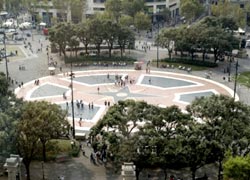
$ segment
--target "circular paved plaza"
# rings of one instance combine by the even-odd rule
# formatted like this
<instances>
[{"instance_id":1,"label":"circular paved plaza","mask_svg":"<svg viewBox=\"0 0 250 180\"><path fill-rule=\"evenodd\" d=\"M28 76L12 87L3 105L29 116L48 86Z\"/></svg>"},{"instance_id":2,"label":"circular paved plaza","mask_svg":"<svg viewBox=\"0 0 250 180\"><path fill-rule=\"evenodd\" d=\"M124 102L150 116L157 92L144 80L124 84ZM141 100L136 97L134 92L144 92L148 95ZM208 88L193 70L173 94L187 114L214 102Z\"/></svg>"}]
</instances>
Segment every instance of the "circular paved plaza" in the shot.
<instances>
[{"instance_id":1,"label":"circular paved plaza","mask_svg":"<svg viewBox=\"0 0 250 180\"><path fill-rule=\"evenodd\" d=\"M88 131L104 114L107 111L108 107L120 100L130 99L147 101L148 103L164 107L172 105L177 105L184 110L186 106L192 102L196 97L207 96L214 94L224 94L229 96L233 96L233 91L226 86L211 80L189 75L168 72L152 71L149 74L143 71L127 70L100 70L82 71L74 72L73 86L74 98L75 122L76 130ZM44 100L55 103L68 110L68 116L71 123L71 112L71 77L66 73L53 76L44 77L39 79L39 84L35 84L35 80L22 85L24 86L15 90L17 97L21 97L25 100L31 101L38 100Z\"/></svg>"}]
</instances>

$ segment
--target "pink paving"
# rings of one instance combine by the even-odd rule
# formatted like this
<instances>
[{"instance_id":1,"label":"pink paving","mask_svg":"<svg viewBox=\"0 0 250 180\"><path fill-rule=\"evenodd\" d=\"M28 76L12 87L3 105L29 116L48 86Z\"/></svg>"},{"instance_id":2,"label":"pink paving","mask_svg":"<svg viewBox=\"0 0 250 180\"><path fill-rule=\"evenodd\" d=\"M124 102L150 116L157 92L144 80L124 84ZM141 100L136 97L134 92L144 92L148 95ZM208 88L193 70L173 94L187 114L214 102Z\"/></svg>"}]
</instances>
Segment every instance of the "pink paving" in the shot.
<instances>
[{"instance_id":1,"label":"pink paving","mask_svg":"<svg viewBox=\"0 0 250 180\"><path fill-rule=\"evenodd\" d=\"M222 94L230 96L233 96L233 91L226 86L212 80L184 74L156 71L152 71L148 75L145 71L125 70L95 70L74 72L76 77L106 74L124 74L128 75L128 80L132 79L136 82L130 85L129 81L126 85L131 93L136 93L143 94L146 96L138 97L134 97L131 99L148 101L148 103L164 107L173 105L177 105L184 110L188 102L179 101L180 95L190 93L209 91L213 92L215 94ZM74 100L81 99L86 103L93 102L95 106L101 107L100 108L95 117L90 121L83 121L79 122L79 119L76 119L76 129L85 129L87 130L95 124L106 112L108 107L104 105L104 101L110 101L112 106L115 102L114 97L106 94L110 92L114 93L118 92L116 96L124 96L124 99L129 98L129 94L119 92L123 87L119 86L114 83L107 83L95 85L91 85L77 82L74 81L73 85L74 93ZM44 100L58 104L66 102L62 94L60 94L53 96L31 98L31 94L38 88L45 84L49 84L68 89L66 93L68 101L71 100L71 92L69 87L70 83L70 78L62 73L58 75L44 77L39 79L39 86L35 85L34 81L26 83L23 87L16 89L17 97L30 101L39 100ZM198 85L192 86L162 88L154 86L141 84L139 82L144 75L155 77L164 77L176 79L180 79L186 81L195 83ZM100 89L99 95L97 91L97 87L101 88ZM70 117L69 120L71 122Z\"/></svg>"}]
</instances>

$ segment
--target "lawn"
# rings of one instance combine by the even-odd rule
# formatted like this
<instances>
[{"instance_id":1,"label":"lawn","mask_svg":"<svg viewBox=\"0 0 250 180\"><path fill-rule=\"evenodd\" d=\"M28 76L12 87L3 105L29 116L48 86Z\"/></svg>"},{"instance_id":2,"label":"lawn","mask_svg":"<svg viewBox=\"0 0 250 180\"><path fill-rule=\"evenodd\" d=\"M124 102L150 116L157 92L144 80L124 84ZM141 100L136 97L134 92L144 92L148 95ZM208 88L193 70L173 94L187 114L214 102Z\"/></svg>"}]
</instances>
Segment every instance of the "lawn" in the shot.
<instances>
[{"instance_id":1,"label":"lawn","mask_svg":"<svg viewBox=\"0 0 250 180\"><path fill-rule=\"evenodd\" d=\"M8 54L10 54L12 51L15 55L16 50L18 53L18 55L16 56L8 57L9 60L11 60L9 61L18 59L23 58L25 58L25 56L22 51L19 47L18 45L6 45L7 53ZM4 45L1 44L0 47L0 49L4 48Z\"/></svg>"},{"instance_id":2,"label":"lawn","mask_svg":"<svg viewBox=\"0 0 250 180\"><path fill-rule=\"evenodd\" d=\"M175 62L177 63L169 62L159 62L159 67L162 67L162 65L170 65L170 66L174 65L175 68L178 68L180 66L184 67L183 66L187 68L191 68L193 72L194 71L201 71L209 69L209 67L201 66L192 65L181 63ZM157 63L158 62L154 61L153 60L152 65L156 67L157 65Z\"/></svg>"},{"instance_id":3,"label":"lawn","mask_svg":"<svg viewBox=\"0 0 250 180\"><path fill-rule=\"evenodd\" d=\"M73 148L72 149L71 140L59 139L55 139L49 141L46 146L47 152L46 150L47 160L57 160L59 156L60 157L69 158L73 156L73 157L77 157L79 153L79 143L77 142L75 142L75 144ZM42 160L42 146L41 148L40 146L39 151L34 159L38 160Z\"/></svg>"},{"instance_id":4,"label":"lawn","mask_svg":"<svg viewBox=\"0 0 250 180\"><path fill-rule=\"evenodd\" d=\"M246 72L240 73L238 77L238 82L243 85L249 88L250 88L250 72L248 71Z\"/></svg>"}]
</instances>

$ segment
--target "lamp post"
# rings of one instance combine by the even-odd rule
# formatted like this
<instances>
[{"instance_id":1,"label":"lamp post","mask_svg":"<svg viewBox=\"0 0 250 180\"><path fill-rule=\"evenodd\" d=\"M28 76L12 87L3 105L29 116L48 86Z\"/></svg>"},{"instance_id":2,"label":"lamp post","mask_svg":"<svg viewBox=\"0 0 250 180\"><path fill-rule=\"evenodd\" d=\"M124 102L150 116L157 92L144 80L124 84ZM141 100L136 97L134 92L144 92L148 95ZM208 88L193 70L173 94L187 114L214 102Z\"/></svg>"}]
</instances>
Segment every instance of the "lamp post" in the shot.
<instances>
[{"instance_id":1,"label":"lamp post","mask_svg":"<svg viewBox=\"0 0 250 180\"><path fill-rule=\"evenodd\" d=\"M157 68L159 68L159 40L158 40L158 42L157 42ZM157 36L159 36L159 22L157 21ZM159 39L159 38L158 38Z\"/></svg>"},{"instance_id":2,"label":"lamp post","mask_svg":"<svg viewBox=\"0 0 250 180\"><path fill-rule=\"evenodd\" d=\"M70 72L71 80L71 85L70 83L71 91L71 101L72 115L72 122L73 126L72 133L74 140L75 138L75 126L74 111L74 100L73 85L73 80L74 74L72 70L72 61L71 63L71 74Z\"/></svg>"},{"instance_id":3,"label":"lamp post","mask_svg":"<svg viewBox=\"0 0 250 180\"><path fill-rule=\"evenodd\" d=\"M6 35L4 31L1 31L0 34L3 34L4 35L3 39L4 49L4 54L3 55L5 59L6 73L7 83L9 80L9 75L8 66L8 62L6 50Z\"/></svg>"},{"instance_id":4,"label":"lamp post","mask_svg":"<svg viewBox=\"0 0 250 180\"><path fill-rule=\"evenodd\" d=\"M236 92L237 88L236 90L237 85L238 71L238 58L236 62L236 65L235 69L236 67L235 76L234 89L234 94L233 97L235 101Z\"/></svg>"},{"instance_id":5,"label":"lamp post","mask_svg":"<svg viewBox=\"0 0 250 180\"><path fill-rule=\"evenodd\" d=\"M158 17L159 9L156 10L156 15L157 29L157 68L159 68L159 24Z\"/></svg>"}]
</instances>

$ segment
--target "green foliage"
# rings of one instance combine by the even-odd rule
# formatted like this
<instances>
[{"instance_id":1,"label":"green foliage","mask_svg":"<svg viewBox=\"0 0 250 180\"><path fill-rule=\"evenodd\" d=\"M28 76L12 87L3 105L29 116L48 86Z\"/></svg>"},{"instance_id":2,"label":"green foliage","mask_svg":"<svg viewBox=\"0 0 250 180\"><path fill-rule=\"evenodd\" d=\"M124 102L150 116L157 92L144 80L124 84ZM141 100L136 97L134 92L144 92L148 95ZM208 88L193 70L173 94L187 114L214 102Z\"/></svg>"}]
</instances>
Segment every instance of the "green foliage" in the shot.
<instances>
[{"instance_id":1,"label":"green foliage","mask_svg":"<svg viewBox=\"0 0 250 180\"><path fill-rule=\"evenodd\" d=\"M249 88L250 88L250 72L243 72L239 74L237 80L239 83Z\"/></svg>"},{"instance_id":2,"label":"green foliage","mask_svg":"<svg viewBox=\"0 0 250 180\"><path fill-rule=\"evenodd\" d=\"M125 14L131 17L135 17L136 13L143 11L144 11L145 7L145 1L143 0L122 0L122 9L124 13Z\"/></svg>"},{"instance_id":3,"label":"green foliage","mask_svg":"<svg viewBox=\"0 0 250 180\"><path fill-rule=\"evenodd\" d=\"M181 57L187 51L193 62L195 53L202 53L202 60L205 61L206 54L213 53L214 57L214 63L222 56L229 52L232 52L233 49L239 49L239 39L233 35L232 31L236 28L235 23L232 19L228 18L207 18L204 20L197 24L191 26L185 27L186 26L173 29L163 29L160 33L156 41L159 45L168 49L170 60L171 58L171 54L173 50L181 52Z\"/></svg>"},{"instance_id":4,"label":"green foliage","mask_svg":"<svg viewBox=\"0 0 250 180\"><path fill-rule=\"evenodd\" d=\"M107 12L111 14L113 14L111 15L115 18L116 22L118 22L121 15L122 9L122 0L107 0L105 3L105 7Z\"/></svg>"},{"instance_id":5,"label":"green foliage","mask_svg":"<svg viewBox=\"0 0 250 180\"><path fill-rule=\"evenodd\" d=\"M204 10L204 8L201 3L197 0L182 0L181 3L180 10L181 8L181 14L183 17L184 15L186 19L190 22L199 16Z\"/></svg>"},{"instance_id":6,"label":"green foliage","mask_svg":"<svg viewBox=\"0 0 250 180\"><path fill-rule=\"evenodd\" d=\"M0 97L6 96L8 91L8 82L6 78L6 75L2 72L0 72Z\"/></svg>"},{"instance_id":7,"label":"green foliage","mask_svg":"<svg viewBox=\"0 0 250 180\"><path fill-rule=\"evenodd\" d=\"M65 118L67 114L57 105L53 104L43 101L35 102L26 102L21 110L21 116L19 117L16 129L17 147L19 154L23 157L23 161L25 165L28 178L28 180L30 175L29 172L29 166L35 154L39 152L39 144L42 143L43 155L43 160L46 161L46 144L50 139L57 138L63 135L67 132L68 128L68 122Z\"/></svg>"},{"instance_id":8,"label":"green foliage","mask_svg":"<svg viewBox=\"0 0 250 180\"><path fill-rule=\"evenodd\" d=\"M238 156L234 157L230 157L223 165L224 170L224 174L223 174L225 179L240 180L248 180L250 177L250 159L249 155L245 157Z\"/></svg>"},{"instance_id":9,"label":"green foliage","mask_svg":"<svg viewBox=\"0 0 250 180\"><path fill-rule=\"evenodd\" d=\"M166 174L168 169L177 169L185 167L189 167L192 173L192 179L195 179L196 171L206 164L217 162L221 164L227 151L230 150L233 155L243 155L248 153L250 134L250 107L240 102L235 102L233 98L221 95L212 95L214 96L198 98L187 107L187 113L182 113L178 107L174 106L163 108L156 106L150 105L144 102L136 102L132 100L120 101L109 109L105 115L91 130L90 136L100 140L95 141L96 147L105 142L108 146L108 154L112 154L109 159L117 169L124 162L134 162L137 168L137 174L144 168L152 168L161 167ZM218 172L221 172L221 167Z\"/></svg>"},{"instance_id":10,"label":"green foliage","mask_svg":"<svg viewBox=\"0 0 250 180\"><path fill-rule=\"evenodd\" d=\"M139 30L147 30L149 29L151 25L151 21L148 15L147 15L143 12L139 12L135 14L134 23L135 27Z\"/></svg>"},{"instance_id":11,"label":"green foliage","mask_svg":"<svg viewBox=\"0 0 250 180\"><path fill-rule=\"evenodd\" d=\"M213 62L205 61L197 60L193 60L189 58L190 59L184 58L176 58L168 59L170 58L166 58L162 60L165 62L174 63L181 63L185 64L198 66L205 67L212 67L210 68L216 67L219 65Z\"/></svg>"},{"instance_id":12,"label":"green foliage","mask_svg":"<svg viewBox=\"0 0 250 180\"><path fill-rule=\"evenodd\" d=\"M212 14L217 17L229 18L233 18L235 22L236 22L238 27L245 27L245 14L243 9L241 8L240 7L238 3L232 3L228 0L223 1L221 0L220 0L217 5L212 5Z\"/></svg>"}]
</instances>

